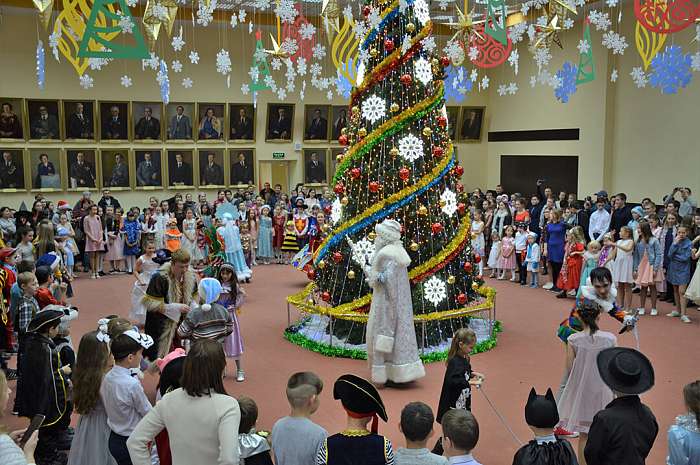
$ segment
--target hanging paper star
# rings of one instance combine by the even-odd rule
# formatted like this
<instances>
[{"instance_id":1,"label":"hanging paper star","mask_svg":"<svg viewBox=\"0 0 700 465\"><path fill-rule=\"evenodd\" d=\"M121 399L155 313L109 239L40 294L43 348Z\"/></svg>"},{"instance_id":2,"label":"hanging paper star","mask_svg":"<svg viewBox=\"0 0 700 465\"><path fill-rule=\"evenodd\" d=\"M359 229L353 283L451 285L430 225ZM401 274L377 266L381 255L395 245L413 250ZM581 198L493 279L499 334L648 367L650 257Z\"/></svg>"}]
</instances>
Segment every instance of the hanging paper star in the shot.
<instances>
[{"instance_id":1,"label":"hanging paper star","mask_svg":"<svg viewBox=\"0 0 700 465\"><path fill-rule=\"evenodd\" d=\"M450 27L452 30L457 31L452 35L451 41L458 40L466 44L470 42L472 35L476 36L479 40L484 41L483 36L475 29L475 25L484 23L486 20L473 21L472 16L473 12L466 14L456 5L455 6L458 18L456 22L445 23L445 25Z\"/></svg>"}]
</instances>

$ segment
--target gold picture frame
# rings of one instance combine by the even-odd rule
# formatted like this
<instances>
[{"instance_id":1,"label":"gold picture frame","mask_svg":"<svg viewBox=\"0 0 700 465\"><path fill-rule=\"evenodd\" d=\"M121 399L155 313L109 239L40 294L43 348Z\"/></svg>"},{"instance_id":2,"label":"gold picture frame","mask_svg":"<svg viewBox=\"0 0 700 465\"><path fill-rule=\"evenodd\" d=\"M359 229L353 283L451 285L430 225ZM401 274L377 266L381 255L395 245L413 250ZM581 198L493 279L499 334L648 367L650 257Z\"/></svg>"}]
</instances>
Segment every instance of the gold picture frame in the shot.
<instances>
[{"instance_id":1,"label":"gold picture frame","mask_svg":"<svg viewBox=\"0 0 700 465\"><path fill-rule=\"evenodd\" d=\"M197 143L212 144L223 144L226 140L227 124L227 113L228 107L227 103L199 102L196 105L197 121L195 125L193 122L193 134L196 130L196 137L194 136ZM210 108L214 111L214 115L218 119L220 119L219 138L205 138L199 137L204 129L200 130L200 124L202 124L207 112ZM214 131L216 128L212 128Z\"/></svg>"},{"instance_id":2,"label":"gold picture frame","mask_svg":"<svg viewBox=\"0 0 700 465\"><path fill-rule=\"evenodd\" d=\"M288 143L292 142L294 136L295 104L267 103L267 109L265 129L265 142L274 143ZM284 109L285 111L283 123L278 126L275 122L280 114L278 109ZM272 136L279 133L281 135L288 133L288 138L273 138ZM287 131L287 119L289 124L289 128ZM275 127L271 126L275 123Z\"/></svg>"},{"instance_id":3,"label":"gold picture frame","mask_svg":"<svg viewBox=\"0 0 700 465\"><path fill-rule=\"evenodd\" d=\"M132 141L131 132L132 126L130 123L132 119L131 110L131 101L126 101L107 100L105 101L98 101L97 106L100 120L99 129L99 142L106 144L122 144ZM122 113L126 113L125 117L119 121L118 126L114 125L111 127L105 127L105 123L110 123L112 115L110 115L112 107L116 106L119 110L118 118L121 118ZM126 137L121 137L117 138L105 137L112 134L121 135L123 130Z\"/></svg>"},{"instance_id":4,"label":"gold picture frame","mask_svg":"<svg viewBox=\"0 0 700 465\"><path fill-rule=\"evenodd\" d=\"M464 143L476 143L481 141L485 119L486 115L485 116L486 106L461 107L460 122L458 130L458 141ZM465 126L469 120L470 120L474 121ZM471 114L475 115L473 119L471 118Z\"/></svg>"},{"instance_id":5,"label":"gold picture frame","mask_svg":"<svg viewBox=\"0 0 700 465\"><path fill-rule=\"evenodd\" d=\"M97 111L97 106L95 100L61 100L61 106L63 114L62 123L62 131L63 139L71 143L89 143L94 144L97 140L97 136L98 128L96 115ZM77 114L75 111L77 104L82 104L84 118L89 124L91 119L92 137L74 137L75 134L84 135L86 126L77 116L74 120L72 116Z\"/></svg>"},{"instance_id":6,"label":"gold picture frame","mask_svg":"<svg viewBox=\"0 0 700 465\"><path fill-rule=\"evenodd\" d=\"M31 143L38 144L45 144L60 143L62 140L61 128L63 119L61 114L62 108L61 102L57 99L25 99L25 105L26 109L25 116L25 126L28 132L28 139ZM53 117L55 126L53 130L55 137L46 138L36 137L33 128L33 122L36 118L41 107L47 108L48 118L48 124L50 125Z\"/></svg>"},{"instance_id":7,"label":"gold picture frame","mask_svg":"<svg viewBox=\"0 0 700 465\"><path fill-rule=\"evenodd\" d=\"M229 143L240 144L250 144L256 142L256 133L258 128L257 121L257 110L252 104L240 103L228 103L228 120L227 131ZM236 124L241 121L240 109L244 109L246 113L245 117L250 120L251 129L248 129L247 124L241 125ZM238 138L238 133L242 133L244 135ZM234 137L234 125L236 130L236 134ZM249 134L252 137L244 137Z\"/></svg>"},{"instance_id":8,"label":"gold picture frame","mask_svg":"<svg viewBox=\"0 0 700 465\"><path fill-rule=\"evenodd\" d=\"M19 147L2 147L0 150L0 192L6 193L23 192L27 192L29 184L27 183L28 179L26 167L26 149ZM15 183L20 177L22 182L20 187ZM9 154L8 160L5 157L5 153ZM11 185L15 187L5 187ZM9 165L5 164L9 161Z\"/></svg>"},{"instance_id":9,"label":"gold picture frame","mask_svg":"<svg viewBox=\"0 0 700 465\"><path fill-rule=\"evenodd\" d=\"M164 119L165 111L162 102L144 101L132 101L129 122L132 128L132 138L134 143L145 144L153 144L162 143L164 139ZM144 125L148 124L145 120L145 111L147 108L151 109L151 119L156 119L159 124L150 126L153 128L158 127L158 133L157 137L138 137L138 126L143 118L144 120ZM145 125L141 130L145 135L151 135L146 132L150 130Z\"/></svg>"},{"instance_id":10,"label":"gold picture frame","mask_svg":"<svg viewBox=\"0 0 700 465\"><path fill-rule=\"evenodd\" d=\"M67 170L67 165L64 152L61 148L49 146L41 147L36 146L28 148L28 155L25 163L25 167L29 166L31 186L30 191L46 193L59 192L66 190ZM43 153L47 156L48 163L53 167L53 173L49 168L39 169ZM35 166L34 162L38 162ZM47 173L45 175L40 173Z\"/></svg>"},{"instance_id":11,"label":"gold picture frame","mask_svg":"<svg viewBox=\"0 0 700 465\"><path fill-rule=\"evenodd\" d=\"M302 163L303 181L305 186L319 187L329 185L329 150L325 147L305 147L302 151ZM317 156L315 161L313 158L314 153ZM323 175L323 180L318 177Z\"/></svg>"},{"instance_id":12,"label":"gold picture frame","mask_svg":"<svg viewBox=\"0 0 700 465\"><path fill-rule=\"evenodd\" d=\"M12 137L8 135L0 135L0 142L6 143L19 142L23 142L27 140L29 135L29 130L25 121L26 112L25 103L25 99L21 98L7 97L0 97L0 115L5 111L4 105L10 105L9 111L14 115L13 121L19 124L19 137ZM13 127L9 126L6 128L9 133L12 128ZM10 123L9 119L7 122Z\"/></svg>"},{"instance_id":13,"label":"gold picture frame","mask_svg":"<svg viewBox=\"0 0 700 465\"><path fill-rule=\"evenodd\" d=\"M165 158L166 149L156 148L152 150L148 148L138 148L133 150L133 155L130 162L133 180L132 184L135 190L146 191L152 191L165 189L165 182L167 174ZM151 159L151 165L147 168L145 155L150 153ZM151 179L155 173L156 179ZM149 184L149 182L156 182L156 184ZM143 167L139 166L143 163Z\"/></svg>"},{"instance_id":14,"label":"gold picture frame","mask_svg":"<svg viewBox=\"0 0 700 465\"><path fill-rule=\"evenodd\" d=\"M134 187L135 174L133 172L134 163L132 163L133 151L127 147L110 147L108 148L100 148L98 157L100 169L99 184L101 189L108 189L112 191L123 191L132 190ZM117 156L121 156L121 167L117 167ZM126 178L126 185L122 182ZM126 173L123 172L126 168Z\"/></svg>"},{"instance_id":15,"label":"gold picture frame","mask_svg":"<svg viewBox=\"0 0 700 465\"><path fill-rule=\"evenodd\" d=\"M227 186L233 189L241 189L256 185L259 172L257 164L256 149L249 147L236 147L228 149L228 160L227 171L229 176L227 180ZM237 173L240 171L245 176L245 170L236 170L238 172L234 174L234 165L239 159L239 155L240 153L244 154L247 166L253 171L249 174L252 179L252 183L237 182L240 175Z\"/></svg>"},{"instance_id":16,"label":"gold picture frame","mask_svg":"<svg viewBox=\"0 0 700 465\"><path fill-rule=\"evenodd\" d=\"M330 126L329 122L331 115L332 105L315 105L304 105L304 132L303 137L304 143L316 144L328 144L330 140ZM317 124L312 124L315 117L315 112L318 111L320 120ZM323 126L325 126L325 131L323 130Z\"/></svg>"},{"instance_id":17,"label":"gold picture frame","mask_svg":"<svg viewBox=\"0 0 700 465\"><path fill-rule=\"evenodd\" d=\"M66 173L66 190L69 192L97 191L100 187L99 180L101 176L99 164L99 159L97 147L71 147L65 148L64 153ZM83 154L83 169L79 168L78 163L79 154Z\"/></svg>"}]
</instances>

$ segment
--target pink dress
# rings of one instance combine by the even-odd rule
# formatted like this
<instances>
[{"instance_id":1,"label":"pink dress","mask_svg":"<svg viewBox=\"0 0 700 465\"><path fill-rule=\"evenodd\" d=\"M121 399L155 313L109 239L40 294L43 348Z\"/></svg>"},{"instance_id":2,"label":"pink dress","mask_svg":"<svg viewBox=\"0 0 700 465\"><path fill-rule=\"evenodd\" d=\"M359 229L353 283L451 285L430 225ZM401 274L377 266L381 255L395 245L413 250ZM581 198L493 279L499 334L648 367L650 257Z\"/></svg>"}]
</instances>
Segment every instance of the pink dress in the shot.
<instances>
[{"instance_id":1,"label":"pink dress","mask_svg":"<svg viewBox=\"0 0 700 465\"><path fill-rule=\"evenodd\" d=\"M586 330L570 335L567 343L572 346L576 355L566 385L558 402L560 421L559 425L571 432L588 433L594 416L597 413L613 400L613 393L600 376L597 365L597 356L602 350L616 346L616 335L603 331L597 331L592 337Z\"/></svg>"},{"instance_id":2,"label":"pink dress","mask_svg":"<svg viewBox=\"0 0 700 465\"><path fill-rule=\"evenodd\" d=\"M103 230L101 220L99 216L94 216L86 215L83 220L83 227L86 234L85 252L99 252L103 251L103 243L91 240L89 236L97 238L103 238Z\"/></svg>"},{"instance_id":3,"label":"pink dress","mask_svg":"<svg viewBox=\"0 0 700 465\"><path fill-rule=\"evenodd\" d=\"M219 298L218 303L227 308L232 318L234 326L233 331L230 335L226 337L223 344L225 355L232 358L239 358L242 354L244 349L237 312L244 300L244 296L240 286L237 295L236 301L234 303L230 293L231 289L230 284L222 284L223 290Z\"/></svg>"},{"instance_id":4,"label":"pink dress","mask_svg":"<svg viewBox=\"0 0 700 465\"><path fill-rule=\"evenodd\" d=\"M510 237L504 237L501 242L501 255L499 259L499 264L498 268L504 270L508 270L515 269L516 265L515 252L515 245L514 238ZM509 252L510 256L506 257L506 256Z\"/></svg>"}]
</instances>

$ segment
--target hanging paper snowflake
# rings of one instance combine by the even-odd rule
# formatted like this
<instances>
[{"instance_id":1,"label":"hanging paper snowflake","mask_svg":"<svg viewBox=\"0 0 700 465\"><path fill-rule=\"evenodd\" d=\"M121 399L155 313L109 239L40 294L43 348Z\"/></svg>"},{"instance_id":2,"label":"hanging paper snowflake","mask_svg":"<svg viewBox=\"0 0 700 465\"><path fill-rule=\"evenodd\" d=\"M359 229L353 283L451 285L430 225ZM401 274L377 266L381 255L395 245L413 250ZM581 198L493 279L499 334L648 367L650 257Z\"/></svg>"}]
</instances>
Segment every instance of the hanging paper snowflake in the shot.
<instances>
[{"instance_id":1,"label":"hanging paper snowflake","mask_svg":"<svg viewBox=\"0 0 700 465\"><path fill-rule=\"evenodd\" d=\"M617 69L613 69L611 72L610 77L610 81L614 83L615 82L617 81L618 77L618 73Z\"/></svg>"},{"instance_id":2,"label":"hanging paper snowflake","mask_svg":"<svg viewBox=\"0 0 700 465\"><path fill-rule=\"evenodd\" d=\"M690 82L692 77L691 66L691 58L690 54L683 54L680 46L676 45L666 46L664 51L656 55L651 62L652 71L649 75L649 82L652 87L660 88L663 94L673 94L677 93L679 88L685 88Z\"/></svg>"},{"instance_id":3,"label":"hanging paper snowflake","mask_svg":"<svg viewBox=\"0 0 700 465\"><path fill-rule=\"evenodd\" d=\"M483 89L488 89L490 81L491 80L487 77L489 76L483 76L483 77L480 84L480 88Z\"/></svg>"},{"instance_id":4,"label":"hanging paper snowflake","mask_svg":"<svg viewBox=\"0 0 700 465\"><path fill-rule=\"evenodd\" d=\"M182 79L181 83L182 87L189 89L190 88L193 86L193 81L190 77L186 77Z\"/></svg>"},{"instance_id":5,"label":"hanging paper snowflake","mask_svg":"<svg viewBox=\"0 0 700 465\"><path fill-rule=\"evenodd\" d=\"M415 61L414 70L415 78L420 81L424 85L426 85L432 81L432 66L426 59L421 57Z\"/></svg>"},{"instance_id":6,"label":"hanging paper snowflake","mask_svg":"<svg viewBox=\"0 0 700 465\"><path fill-rule=\"evenodd\" d=\"M272 69L276 71L280 70L282 65L282 61L277 57L276 57L272 59L271 64Z\"/></svg>"},{"instance_id":7,"label":"hanging paper snowflake","mask_svg":"<svg viewBox=\"0 0 700 465\"><path fill-rule=\"evenodd\" d=\"M80 78L80 86L84 89L86 90L92 88L94 85L94 81L92 77L87 74L83 74Z\"/></svg>"},{"instance_id":8,"label":"hanging paper snowflake","mask_svg":"<svg viewBox=\"0 0 700 465\"><path fill-rule=\"evenodd\" d=\"M606 0L606 3L608 7L612 8L618 5L618 0Z\"/></svg>"},{"instance_id":9,"label":"hanging paper snowflake","mask_svg":"<svg viewBox=\"0 0 700 465\"><path fill-rule=\"evenodd\" d=\"M510 28L509 33L512 43L516 44L521 41L529 25L526 22L522 22L517 24Z\"/></svg>"},{"instance_id":10,"label":"hanging paper snowflake","mask_svg":"<svg viewBox=\"0 0 700 465\"><path fill-rule=\"evenodd\" d=\"M430 16L429 7L425 0L415 0L413 4L413 11L415 16L421 24L424 25L430 20Z\"/></svg>"},{"instance_id":11,"label":"hanging paper snowflake","mask_svg":"<svg viewBox=\"0 0 700 465\"><path fill-rule=\"evenodd\" d=\"M370 7L370 13L367 17L367 21L371 29L374 29L378 27L382 19L381 14L380 8Z\"/></svg>"},{"instance_id":12,"label":"hanging paper snowflake","mask_svg":"<svg viewBox=\"0 0 700 465\"><path fill-rule=\"evenodd\" d=\"M279 17L282 23L287 23L292 24L297 16L298 16L298 12L292 0L279 0L275 9L274 10L275 14Z\"/></svg>"},{"instance_id":13,"label":"hanging paper snowflake","mask_svg":"<svg viewBox=\"0 0 700 465\"><path fill-rule=\"evenodd\" d=\"M424 148L422 139L419 138L410 133L399 140L399 154L405 159L410 162L413 162L422 156L423 156L423 150Z\"/></svg>"},{"instance_id":14,"label":"hanging paper snowflake","mask_svg":"<svg viewBox=\"0 0 700 465\"><path fill-rule=\"evenodd\" d=\"M470 81L475 82L478 80L478 72L476 68L473 68L470 74Z\"/></svg>"},{"instance_id":15,"label":"hanging paper snowflake","mask_svg":"<svg viewBox=\"0 0 700 465\"><path fill-rule=\"evenodd\" d=\"M285 38L280 46L280 50L286 53L287 55L292 56L296 54L299 48L297 41L292 38L289 37Z\"/></svg>"},{"instance_id":16,"label":"hanging paper snowflake","mask_svg":"<svg viewBox=\"0 0 700 465\"><path fill-rule=\"evenodd\" d=\"M450 65L445 70L444 88L445 92L445 101L452 103L459 103L463 101L466 93L471 90L473 84L472 81L465 80L463 74L463 68Z\"/></svg>"},{"instance_id":17,"label":"hanging paper snowflake","mask_svg":"<svg viewBox=\"0 0 700 465\"><path fill-rule=\"evenodd\" d=\"M423 294L425 298L436 307L441 302L446 299L447 295L445 283L434 275L424 284Z\"/></svg>"},{"instance_id":18,"label":"hanging paper snowflake","mask_svg":"<svg viewBox=\"0 0 700 465\"><path fill-rule=\"evenodd\" d=\"M213 12L216 6L216 0L210 0L208 7L204 1L199 2L198 8L196 14L196 23L203 27L208 26L213 20Z\"/></svg>"},{"instance_id":19,"label":"hanging paper snowflake","mask_svg":"<svg viewBox=\"0 0 700 465\"><path fill-rule=\"evenodd\" d=\"M193 64L198 64L199 60L199 57L198 52L194 51L191 51L189 55L189 59L192 65Z\"/></svg>"},{"instance_id":20,"label":"hanging paper snowflake","mask_svg":"<svg viewBox=\"0 0 700 465\"><path fill-rule=\"evenodd\" d=\"M462 47L459 42L450 40L443 49L443 51L453 64L457 65L461 64L464 60L465 56L464 51Z\"/></svg>"},{"instance_id":21,"label":"hanging paper snowflake","mask_svg":"<svg viewBox=\"0 0 700 465\"><path fill-rule=\"evenodd\" d=\"M126 0L126 2L127 6L132 7L132 8L136 6L137 0Z\"/></svg>"},{"instance_id":22,"label":"hanging paper snowflake","mask_svg":"<svg viewBox=\"0 0 700 465\"><path fill-rule=\"evenodd\" d=\"M536 87L537 83L537 76L530 76L530 80L529 81L532 88Z\"/></svg>"},{"instance_id":23,"label":"hanging paper snowflake","mask_svg":"<svg viewBox=\"0 0 700 465\"><path fill-rule=\"evenodd\" d=\"M374 243L366 238L364 238L359 241L355 242L352 248L352 260L356 263L361 266L365 265L372 260L373 255L375 251L375 247Z\"/></svg>"},{"instance_id":24,"label":"hanging paper snowflake","mask_svg":"<svg viewBox=\"0 0 700 465\"><path fill-rule=\"evenodd\" d=\"M637 87L637 88L641 88L646 87L647 81L648 83L647 77L642 67L634 67L630 73L630 75Z\"/></svg>"},{"instance_id":25,"label":"hanging paper snowflake","mask_svg":"<svg viewBox=\"0 0 700 465\"><path fill-rule=\"evenodd\" d=\"M299 34L302 40L311 40L316 32L316 29L314 25L308 22L304 22L299 29Z\"/></svg>"},{"instance_id":26,"label":"hanging paper snowflake","mask_svg":"<svg viewBox=\"0 0 700 465\"><path fill-rule=\"evenodd\" d=\"M623 55L625 50L628 46L627 42L625 37L613 31L609 31L603 34L602 45L609 49L613 51L613 54Z\"/></svg>"},{"instance_id":27,"label":"hanging paper snowflake","mask_svg":"<svg viewBox=\"0 0 700 465\"><path fill-rule=\"evenodd\" d=\"M457 197L455 193L448 188L447 187L440 196L441 202L445 204L442 207L442 212L449 216L453 216L457 210Z\"/></svg>"},{"instance_id":28,"label":"hanging paper snowflake","mask_svg":"<svg viewBox=\"0 0 700 465\"><path fill-rule=\"evenodd\" d=\"M252 5L255 9L262 10L266 10L270 8L271 0L253 0Z\"/></svg>"},{"instance_id":29,"label":"hanging paper snowflake","mask_svg":"<svg viewBox=\"0 0 700 465\"><path fill-rule=\"evenodd\" d=\"M307 72L307 63L305 58L303 57L299 57L297 61L297 74L300 76L305 76Z\"/></svg>"},{"instance_id":30,"label":"hanging paper snowflake","mask_svg":"<svg viewBox=\"0 0 700 465\"><path fill-rule=\"evenodd\" d=\"M235 29L238 24L239 24L239 20L238 15L234 12L231 16L230 20L230 24L232 29Z\"/></svg>"},{"instance_id":31,"label":"hanging paper snowflake","mask_svg":"<svg viewBox=\"0 0 700 465\"><path fill-rule=\"evenodd\" d=\"M176 73L180 73L182 71L183 67L182 63L178 60L174 60L171 64L171 66L172 70Z\"/></svg>"},{"instance_id":32,"label":"hanging paper snowflake","mask_svg":"<svg viewBox=\"0 0 700 465\"><path fill-rule=\"evenodd\" d=\"M608 13L603 13L596 10L591 10L589 13L589 19L591 23L595 26L597 31L607 31L611 27L612 23L609 17Z\"/></svg>"},{"instance_id":33,"label":"hanging paper snowflake","mask_svg":"<svg viewBox=\"0 0 700 465\"><path fill-rule=\"evenodd\" d=\"M471 61L475 61L478 59L479 55L479 49L475 46L471 46L468 52L468 56Z\"/></svg>"},{"instance_id":34,"label":"hanging paper snowflake","mask_svg":"<svg viewBox=\"0 0 700 465\"><path fill-rule=\"evenodd\" d=\"M127 75L123 75L120 80L122 86L126 88L128 88L132 86L132 79Z\"/></svg>"},{"instance_id":35,"label":"hanging paper snowflake","mask_svg":"<svg viewBox=\"0 0 700 465\"><path fill-rule=\"evenodd\" d=\"M132 34L133 32L134 24L132 19L129 15L125 15L120 11L118 11L117 14L119 18L118 25L122 32L128 34Z\"/></svg>"},{"instance_id":36,"label":"hanging paper snowflake","mask_svg":"<svg viewBox=\"0 0 700 465\"><path fill-rule=\"evenodd\" d=\"M508 58L508 62L510 66L514 68L514 74L517 76L519 68L519 53L517 49L513 49L510 54Z\"/></svg>"},{"instance_id":37,"label":"hanging paper snowflake","mask_svg":"<svg viewBox=\"0 0 700 465\"><path fill-rule=\"evenodd\" d=\"M509 95L514 95L517 93L518 89L518 87L516 83L512 82L510 82L507 87L507 91Z\"/></svg>"},{"instance_id":38,"label":"hanging paper snowflake","mask_svg":"<svg viewBox=\"0 0 700 465\"><path fill-rule=\"evenodd\" d=\"M401 47L401 52L402 54L406 54L410 48L411 48L412 44L410 36L408 34L404 35Z\"/></svg>"},{"instance_id":39,"label":"hanging paper snowflake","mask_svg":"<svg viewBox=\"0 0 700 465\"><path fill-rule=\"evenodd\" d=\"M700 51L697 52L691 56L691 69L696 72L700 72Z\"/></svg>"},{"instance_id":40,"label":"hanging paper snowflake","mask_svg":"<svg viewBox=\"0 0 700 465\"><path fill-rule=\"evenodd\" d=\"M543 68L548 65L552 57L549 48L546 47L542 48L536 48L534 55L534 59L538 67L538 73Z\"/></svg>"},{"instance_id":41,"label":"hanging paper snowflake","mask_svg":"<svg viewBox=\"0 0 700 465\"><path fill-rule=\"evenodd\" d=\"M590 45L587 40L583 39L582 39L578 41L577 50L578 48L580 54L587 54L590 49Z\"/></svg>"},{"instance_id":42,"label":"hanging paper snowflake","mask_svg":"<svg viewBox=\"0 0 700 465\"><path fill-rule=\"evenodd\" d=\"M422 40L422 45L423 49L428 53L431 53L435 51L437 46L434 36L431 35Z\"/></svg>"},{"instance_id":43,"label":"hanging paper snowflake","mask_svg":"<svg viewBox=\"0 0 700 465\"><path fill-rule=\"evenodd\" d=\"M156 18L162 22L164 22L168 20L168 9L164 6L160 4L155 4L152 9L152 13Z\"/></svg>"},{"instance_id":44,"label":"hanging paper snowflake","mask_svg":"<svg viewBox=\"0 0 700 465\"><path fill-rule=\"evenodd\" d=\"M217 53L216 60L216 68L219 73L223 75L230 74L231 70L231 62L229 54L227 50L222 49Z\"/></svg>"},{"instance_id":45,"label":"hanging paper snowflake","mask_svg":"<svg viewBox=\"0 0 700 465\"><path fill-rule=\"evenodd\" d=\"M319 60L323 59L326 55L326 48L320 43L316 43L312 48L312 55L314 59Z\"/></svg>"},{"instance_id":46,"label":"hanging paper snowflake","mask_svg":"<svg viewBox=\"0 0 700 465\"><path fill-rule=\"evenodd\" d=\"M333 224L337 224L340 219L342 215L342 204L340 200L341 199L336 198L333 202L332 204L330 217Z\"/></svg>"},{"instance_id":47,"label":"hanging paper snowflake","mask_svg":"<svg viewBox=\"0 0 700 465\"><path fill-rule=\"evenodd\" d=\"M285 89L283 88L279 88L277 92L277 94L278 100L283 101L286 99L287 95L287 93Z\"/></svg>"},{"instance_id":48,"label":"hanging paper snowflake","mask_svg":"<svg viewBox=\"0 0 700 465\"><path fill-rule=\"evenodd\" d=\"M247 15L247 13L245 9L239 9L238 14L238 22L241 24L245 22Z\"/></svg>"},{"instance_id":49,"label":"hanging paper snowflake","mask_svg":"<svg viewBox=\"0 0 700 465\"><path fill-rule=\"evenodd\" d=\"M62 35L62 28L57 28L59 29L51 33L49 39L49 45L52 50L52 53L56 61L59 61L59 54L58 45Z\"/></svg>"},{"instance_id":50,"label":"hanging paper snowflake","mask_svg":"<svg viewBox=\"0 0 700 465\"><path fill-rule=\"evenodd\" d=\"M159 72L157 76L157 80L160 86L161 99L165 105L168 105L169 101L170 83L169 85L168 69L165 60L161 60Z\"/></svg>"},{"instance_id":51,"label":"hanging paper snowflake","mask_svg":"<svg viewBox=\"0 0 700 465\"><path fill-rule=\"evenodd\" d=\"M376 95L372 95L364 101L362 105L362 117L372 123L378 121L384 117L386 113L386 105L384 100Z\"/></svg>"},{"instance_id":52,"label":"hanging paper snowflake","mask_svg":"<svg viewBox=\"0 0 700 465\"><path fill-rule=\"evenodd\" d=\"M172 48L176 51L181 51L185 44L185 42L182 36L183 35L173 36L171 43ZM181 32L182 34L182 29Z\"/></svg>"},{"instance_id":53,"label":"hanging paper snowflake","mask_svg":"<svg viewBox=\"0 0 700 465\"><path fill-rule=\"evenodd\" d=\"M244 95L248 95L250 91L250 88L248 84L246 83L245 83L241 85L241 93Z\"/></svg>"},{"instance_id":54,"label":"hanging paper snowflake","mask_svg":"<svg viewBox=\"0 0 700 465\"><path fill-rule=\"evenodd\" d=\"M497 90L498 95L502 97L503 96L505 96L507 92L507 89L505 84L500 84Z\"/></svg>"},{"instance_id":55,"label":"hanging paper snowflake","mask_svg":"<svg viewBox=\"0 0 700 465\"><path fill-rule=\"evenodd\" d=\"M103 66L107 65L110 61L106 58L96 57L92 57L88 58L88 64L91 70L101 70Z\"/></svg>"},{"instance_id":56,"label":"hanging paper snowflake","mask_svg":"<svg viewBox=\"0 0 700 465\"><path fill-rule=\"evenodd\" d=\"M561 70L557 71L557 76L561 83L555 90L555 97L563 103L568 103L570 96L576 92L577 88L576 86L577 66L567 60L563 65Z\"/></svg>"},{"instance_id":57,"label":"hanging paper snowflake","mask_svg":"<svg viewBox=\"0 0 700 465\"><path fill-rule=\"evenodd\" d=\"M563 29L566 30L573 28L573 27L575 23L573 19L571 18L565 18L563 22Z\"/></svg>"}]
</instances>

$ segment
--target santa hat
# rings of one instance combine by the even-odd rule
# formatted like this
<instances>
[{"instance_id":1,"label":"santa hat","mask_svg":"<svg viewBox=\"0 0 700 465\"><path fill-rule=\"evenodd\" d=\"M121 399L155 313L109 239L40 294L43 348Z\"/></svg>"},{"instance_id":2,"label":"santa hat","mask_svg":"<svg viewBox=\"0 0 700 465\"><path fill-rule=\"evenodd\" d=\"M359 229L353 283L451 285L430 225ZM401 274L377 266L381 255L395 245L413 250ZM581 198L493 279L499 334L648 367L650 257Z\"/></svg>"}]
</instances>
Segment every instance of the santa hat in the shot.
<instances>
[{"instance_id":1,"label":"santa hat","mask_svg":"<svg viewBox=\"0 0 700 465\"><path fill-rule=\"evenodd\" d=\"M3 247L0 251L0 261L4 261L9 257L10 257L15 254L17 249L15 248L7 247Z\"/></svg>"},{"instance_id":2,"label":"santa hat","mask_svg":"<svg viewBox=\"0 0 700 465\"><path fill-rule=\"evenodd\" d=\"M200 281L198 288L198 295L204 300L204 304L200 307L205 311L210 311L212 303L217 301L222 291L221 283L217 279L211 278L205 278Z\"/></svg>"},{"instance_id":3,"label":"santa hat","mask_svg":"<svg viewBox=\"0 0 700 465\"><path fill-rule=\"evenodd\" d=\"M66 209L70 209L68 202L64 200L59 200L57 203L57 207L59 210Z\"/></svg>"},{"instance_id":4,"label":"santa hat","mask_svg":"<svg viewBox=\"0 0 700 465\"><path fill-rule=\"evenodd\" d=\"M381 237L391 242L395 242L400 240L401 236L401 225L396 220L390 219L386 219L381 223L377 224L375 227L375 232Z\"/></svg>"}]
</instances>

